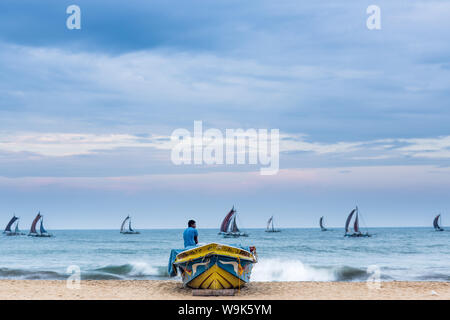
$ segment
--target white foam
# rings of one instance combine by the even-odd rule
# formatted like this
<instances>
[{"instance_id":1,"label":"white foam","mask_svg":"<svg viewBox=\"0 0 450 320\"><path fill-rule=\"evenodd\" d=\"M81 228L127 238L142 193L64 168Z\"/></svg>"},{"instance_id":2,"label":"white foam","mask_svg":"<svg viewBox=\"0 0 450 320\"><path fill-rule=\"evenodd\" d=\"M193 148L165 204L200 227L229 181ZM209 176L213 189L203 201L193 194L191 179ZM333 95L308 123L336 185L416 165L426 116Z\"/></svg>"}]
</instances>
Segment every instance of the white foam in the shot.
<instances>
[{"instance_id":1,"label":"white foam","mask_svg":"<svg viewBox=\"0 0 450 320\"><path fill-rule=\"evenodd\" d=\"M251 281L336 281L336 276L332 270L320 269L315 268L305 265L299 260L275 259L265 259L263 260L259 260L254 266L251 277Z\"/></svg>"},{"instance_id":2,"label":"white foam","mask_svg":"<svg viewBox=\"0 0 450 320\"><path fill-rule=\"evenodd\" d=\"M129 274L131 276L159 276L159 273L158 268L147 263L142 261L134 261L136 262L132 262L129 264L133 267Z\"/></svg>"}]
</instances>

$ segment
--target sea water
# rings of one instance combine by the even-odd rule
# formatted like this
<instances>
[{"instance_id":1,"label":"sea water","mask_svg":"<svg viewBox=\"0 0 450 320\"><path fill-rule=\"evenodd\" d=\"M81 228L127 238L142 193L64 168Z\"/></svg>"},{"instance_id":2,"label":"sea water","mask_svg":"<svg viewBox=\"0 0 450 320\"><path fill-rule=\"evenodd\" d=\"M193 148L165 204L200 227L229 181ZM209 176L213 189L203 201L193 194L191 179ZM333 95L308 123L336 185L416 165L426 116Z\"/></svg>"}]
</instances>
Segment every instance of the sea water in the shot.
<instances>
[{"instance_id":1,"label":"sea water","mask_svg":"<svg viewBox=\"0 0 450 320\"><path fill-rule=\"evenodd\" d=\"M344 238L342 229L333 229L323 232L318 229L284 229L278 233L268 233L261 229L248 229L249 237L226 239L218 234L218 230L206 229L199 229L199 243L215 242L256 247L259 259L252 272L252 281L364 281L379 273L380 280L443 281L450 281L450 231L437 232L430 228L371 228L371 238ZM182 230L140 230L141 234L135 235L124 235L115 230L52 230L53 238L37 238L25 236L0 236L0 279L66 279L68 267L74 265L81 269L81 279L168 279L167 268L171 248L183 248Z\"/></svg>"}]
</instances>

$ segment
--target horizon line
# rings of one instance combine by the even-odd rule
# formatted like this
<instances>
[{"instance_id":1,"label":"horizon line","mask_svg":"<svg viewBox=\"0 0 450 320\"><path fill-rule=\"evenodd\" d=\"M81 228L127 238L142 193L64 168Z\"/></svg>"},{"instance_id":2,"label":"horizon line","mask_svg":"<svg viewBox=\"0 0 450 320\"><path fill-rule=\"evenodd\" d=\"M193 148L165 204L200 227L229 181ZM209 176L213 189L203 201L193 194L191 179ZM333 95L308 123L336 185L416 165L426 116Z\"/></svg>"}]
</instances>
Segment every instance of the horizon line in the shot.
<instances>
[{"instance_id":1,"label":"horizon line","mask_svg":"<svg viewBox=\"0 0 450 320\"><path fill-rule=\"evenodd\" d=\"M106 231L113 230L120 231L120 228L56 228L54 229L50 228L46 228L49 230L59 231L62 230L75 230L98 231ZM369 229L392 228L428 228L433 229L433 226L415 225L417 226L387 226L365 227L361 229ZM160 228L134 228L134 230L183 230L187 227L173 228L166 228L162 227ZM275 229L281 229L285 230L294 229L316 229L320 230L320 227L278 227ZM241 230L265 230L265 227L253 227L251 228L246 228ZM199 230L220 230L220 228L196 228ZM344 227L327 227L328 230L345 229Z\"/></svg>"}]
</instances>

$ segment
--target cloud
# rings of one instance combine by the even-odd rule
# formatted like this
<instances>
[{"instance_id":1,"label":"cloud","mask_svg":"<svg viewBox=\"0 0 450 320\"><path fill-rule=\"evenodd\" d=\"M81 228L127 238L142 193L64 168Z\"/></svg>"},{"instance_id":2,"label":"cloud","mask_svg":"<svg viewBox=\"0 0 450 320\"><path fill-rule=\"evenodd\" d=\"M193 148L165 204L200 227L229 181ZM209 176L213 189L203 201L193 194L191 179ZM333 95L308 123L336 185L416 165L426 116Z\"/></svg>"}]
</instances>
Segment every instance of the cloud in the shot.
<instances>
[{"instance_id":1,"label":"cloud","mask_svg":"<svg viewBox=\"0 0 450 320\"><path fill-rule=\"evenodd\" d=\"M0 152L7 153L25 153L38 155L46 157L65 157L81 155L93 155L107 151L119 151L124 148L151 149L160 150L169 153L175 144L169 135L150 133L140 135L115 133L109 134L79 133L48 133L28 132L23 133L4 135L0 138ZM424 139L420 138L412 138L408 139L398 138L352 142L348 141L340 141L333 143L324 143L311 141L307 135L282 133L280 137L280 152L288 154L294 153L300 161L303 153L309 153L317 155L339 155L354 160L382 160L393 158L411 157L433 159L450 159L450 136L444 136ZM203 142L212 146L214 141ZM232 141L224 139L224 145ZM191 132L192 138L194 142L193 132ZM224 138L226 138L225 132L223 132Z\"/></svg>"},{"instance_id":2,"label":"cloud","mask_svg":"<svg viewBox=\"0 0 450 320\"><path fill-rule=\"evenodd\" d=\"M127 134L85 134L63 133L24 133L15 135L8 135L0 137L0 152L6 152L17 153L24 152L36 154L48 157L64 157L78 155L85 155L107 150L112 150L120 148L135 148L133 147L164 149L169 149L171 145L167 145L167 137L157 136L145 137Z\"/></svg>"}]
</instances>

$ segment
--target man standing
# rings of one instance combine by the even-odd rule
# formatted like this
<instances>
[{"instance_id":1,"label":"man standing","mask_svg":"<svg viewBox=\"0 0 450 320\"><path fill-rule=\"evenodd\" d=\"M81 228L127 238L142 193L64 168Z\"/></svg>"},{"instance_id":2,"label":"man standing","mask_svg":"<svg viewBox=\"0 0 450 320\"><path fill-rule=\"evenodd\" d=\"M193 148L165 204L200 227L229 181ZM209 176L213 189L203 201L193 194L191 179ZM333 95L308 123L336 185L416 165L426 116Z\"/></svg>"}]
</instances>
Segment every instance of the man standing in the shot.
<instances>
[{"instance_id":1,"label":"man standing","mask_svg":"<svg viewBox=\"0 0 450 320\"><path fill-rule=\"evenodd\" d=\"M185 229L183 233L184 245L185 248L194 246L199 243L198 242L198 232L196 229L196 222L193 220L189 220L188 224L188 228Z\"/></svg>"}]
</instances>

